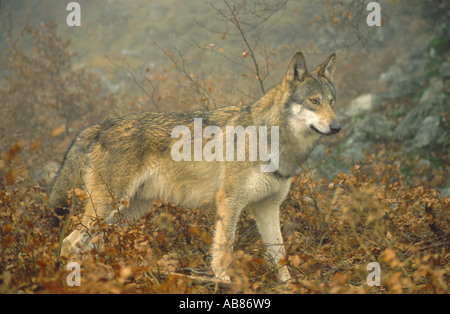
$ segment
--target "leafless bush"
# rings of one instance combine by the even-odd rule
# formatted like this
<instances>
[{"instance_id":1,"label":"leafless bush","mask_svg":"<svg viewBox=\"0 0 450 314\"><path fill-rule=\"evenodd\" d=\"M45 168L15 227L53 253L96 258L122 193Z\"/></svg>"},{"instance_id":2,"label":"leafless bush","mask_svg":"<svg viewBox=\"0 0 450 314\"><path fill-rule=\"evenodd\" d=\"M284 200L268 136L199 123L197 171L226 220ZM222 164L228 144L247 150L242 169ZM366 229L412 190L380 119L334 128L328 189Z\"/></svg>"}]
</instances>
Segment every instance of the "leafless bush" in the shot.
<instances>
[{"instance_id":1,"label":"leafless bush","mask_svg":"<svg viewBox=\"0 0 450 314\"><path fill-rule=\"evenodd\" d=\"M64 40L56 33L56 24L52 22L43 25L38 30L28 26L12 38L8 38L9 46L9 61L6 74L6 83L0 91L0 103L4 106L5 114L2 118L3 127L8 129L9 138L4 142L5 148L19 137L23 140L34 141L49 137L53 137L66 132L71 128L79 128L75 123L80 117L84 117L83 121L92 122L104 118L105 112L111 111L115 107L114 98L105 92L100 82L95 75L81 70L76 72L72 68L72 60L75 54L69 51L70 40Z\"/></svg>"}]
</instances>

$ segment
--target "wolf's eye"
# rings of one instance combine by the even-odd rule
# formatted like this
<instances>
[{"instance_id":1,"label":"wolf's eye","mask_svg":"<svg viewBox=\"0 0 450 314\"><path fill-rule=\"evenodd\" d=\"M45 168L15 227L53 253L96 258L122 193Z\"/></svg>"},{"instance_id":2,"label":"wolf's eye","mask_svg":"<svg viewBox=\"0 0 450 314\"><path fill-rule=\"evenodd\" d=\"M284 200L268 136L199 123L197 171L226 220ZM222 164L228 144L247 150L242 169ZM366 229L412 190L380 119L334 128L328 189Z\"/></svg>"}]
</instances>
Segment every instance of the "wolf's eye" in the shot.
<instances>
[{"instance_id":1,"label":"wolf's eye","mask_svg":"<svg viewBox=\"0 0 450 314\"><path fill-rule=\"evenodd\" d=\"M318 105L319 104L319 100L317 99L310 99L309 101L314 105Z\"/></svg>"},{"instance_id":2,"label":"wolf's eye","mask_svg":"<svg viewBox=\"0 0 450 314\"><path fill-rule=\"evenodd\" d=\"M334 103L335 102L334 99L331 99L329 103L330 103L330 105L331 107Z\"/></svg>"}]
</instances>

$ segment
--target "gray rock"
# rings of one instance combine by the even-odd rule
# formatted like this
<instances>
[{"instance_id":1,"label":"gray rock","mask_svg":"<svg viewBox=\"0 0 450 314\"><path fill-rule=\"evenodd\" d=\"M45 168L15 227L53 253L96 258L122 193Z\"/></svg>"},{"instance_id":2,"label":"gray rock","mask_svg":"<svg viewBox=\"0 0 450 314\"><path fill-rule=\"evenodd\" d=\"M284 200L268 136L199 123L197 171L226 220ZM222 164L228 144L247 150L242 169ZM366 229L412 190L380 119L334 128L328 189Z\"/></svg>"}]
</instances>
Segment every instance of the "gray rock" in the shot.
<instances>
[{"instance_id":1,"label":"gray rock","mask_svg":"<svg viewBox=\"0 0 450 314\"><path fill-rule=\"evenodd\" d=\"M364 158L364 152L368 151L372 151L374 145L370 142L350 142L352 143L347 143L342 147L342 151L340 155L343 159L354 163L358 163L362 161Z\"/></svg>"},{"instance_id":2,"label":"gray rock","mask_svg":"<svg viewBox=\"0 0 450 314\"><path fill-rule=\"evenodd\" d=\"M349 108L346 113L346 115L350 116L354 116L359 114L362 113L379 109L381 104L381 98L375 94L365 94L360 96L353 100L352 101Z\"/></svg>"},{"instance_id":3,"label":"gray rock","mask_svg":"<svg viewBox=\"0 0 450 314\"><path fill-rule=\"evenodd\" d=\"M330 180L337 176L341 173L345 173L349 174L351 171L349 164L349 160L344 160L346 156L339 156L337 157L333 155L326 158L322 163L318 164L316 170L319 175L325 177Z\"/></svg>"},{"instance_id":4,"label":"gray rock","mask_svg":"<svg viewBox=\"0 0 450 314\"><path fill-rule=\"evenodd\" d=\"M409 77L405 77L397 80L392 83L388 96L393 99L398 98L400 98L408 95L417 90L419 86L419 83L413 78Z\"/></svg>"},{"instance_id":5,"label":"gray rock","mask_svg":"<svg viewBox=\"0 0 450 314\"><path fill-rule=\"evenodd\" d=\"M398 140L407 140L413 138L418 130L421 122L423 118L421 110L417 110L417 108L410 111L403 120L402 120L394 131L394 137Z\"/></svg>"},{"instance_id":6,"label":"gray rock","mask_svg":"<svg viewBox=\"0 0 450 314\"><path fill-rule=\"evenodd\" d=\"M403 71L404 73L409 75L410 76L416 76L420 75L424 72L426 63L427 63L427 59L425 58L423 59L417 59L409 60L409 62L403 67Z\"/></svg>"},{"instance_id":7,"label":"gray rock","mask_svg":"<svg viewBox=\"0 0 450 314\"><path fill-rule=\"evenodd\" d=\"M435 143L439 137L442 132L439 126L440 122L439 118L434 116L429 116L424 119L420 125L419 130L413 140L413 146L419 148L431 145Z\"/></svg>"},{"instance_id":8,"label":"gray rock","mask_svg":"<svg viewBox=\"0 0 450 314\"><path fill-rule=\"evenodd\" d=\"M441 195L439 196L444 197L450 197L450 188L442 188L444 189L440 189L441 193Z\"/></svg>"},{"instance_id":9,"label":"gray rock","mask_svg":"<svg viewBox=\"0 0 450 314\"><path fill-rule=\"evenodd\" d=\"M339 146L339 157L351 163L359 163L364 159L365 153L373 151L375 142L380 139L387 139L392 138L395 126L394 122L390 121L380 113L371 113L366 115L352 117L351 124L352 125L347 138L345 142ZM343 165L339 165L341 169Z\"/></svg>"},{"instance_id":10,"label":"gray rock","mask_svg":"<svg viewBox=\"0 0 450 314\"><path fill-rule=\"evenodd\" d=\"M445 78L450 78L450 56L449 59L445 62L442 65L440 71L441 75Z\"/></svg>"},{"instance_id":11,"label":"gray rock","mask_svg":"<svg viewBox=\"0 0 450 314\"><path fill-rule=\"evenodd\" d=\"M325 154L324 150L326 145L320 144L316 146L310 154L309 156L309 160L314 161L320 160Z\"/></svg>"},{"instance_id":12,"label":"gray rock","mask_svg":"<svg viewBox=\"0 0 450 314\"><path fill-rule=\"evenodd\" d=\"M449 115L450 113L450 107L448 104L449 99L443 92L438 94L430 94L430 96L426 96L423 101L423 104L418 105L414 109L410 110L404 119L402 120L394 131L394 135L396 139L400 140L404 140L413 139L416 135L420 128L422 123L426 117L433 116L438 117L442 115L443 113Z\"/></svg>"},{"instance_id":13,"label":"gray rock","mask_svg":"<svg viewBox=\"0 0 450 314\"><path fill-rule=\"evenodd\" d=\"M395 65L394 65L390 67L388 71L381 74L378 80L386 83L391 83L394 81L398 78L402 76L402 72L399 66Z\"/></svg>"},{"instance_id":14,"label":"gray rock","mask_svg":"<svg viewBox=\"0 0 450 314\"><path fill-rule=\"evenodd\" d=\"M361 132L365 133L365 138L370 140L371 139L375 139L379 138L388 139L393 136L393 130L395 126L395 123L388 120L386 117L379 113L373 113L363 118L359 126Z\"/></svg>"},{"instance_id":15,"label":"gray rock","mask_svg":"<svg viewBox=\"0 0 450 314\"><path fill-rule=\"evenodd\" d=\"M417 162L416 167L420 169L421 168L430 168L432 164L431 165L431 161L421 158L423 159L421 159Z\"/></svg>"},{"instance_id":16,"label":"gray rock","mask_svg":"<svg viewBox=\"0 0 450 314\"><path fill-rule=\"evenodd\" d=\"M444 85L441 79L436 77L430 80L430 82L429 87L425 90L420 99L419 102L420 105L424 105L437 102L436 101L436 96L443 91L444 87Z\"/></svg>"},{"instance_id":17,"label":"gray rock","mask_svg":"<svg viewBox=\"0 0 450 314\"><path fill-rule=\"evenodd\" d=\"M350 133L346 143L351 144L356 142L360 142L375 141L379 139L391 139L394 133L395 123L389 120L383 115L379 113L372 113L361 117L356 117L352 118L352 125Z\"/></svg>"}]
</instances>

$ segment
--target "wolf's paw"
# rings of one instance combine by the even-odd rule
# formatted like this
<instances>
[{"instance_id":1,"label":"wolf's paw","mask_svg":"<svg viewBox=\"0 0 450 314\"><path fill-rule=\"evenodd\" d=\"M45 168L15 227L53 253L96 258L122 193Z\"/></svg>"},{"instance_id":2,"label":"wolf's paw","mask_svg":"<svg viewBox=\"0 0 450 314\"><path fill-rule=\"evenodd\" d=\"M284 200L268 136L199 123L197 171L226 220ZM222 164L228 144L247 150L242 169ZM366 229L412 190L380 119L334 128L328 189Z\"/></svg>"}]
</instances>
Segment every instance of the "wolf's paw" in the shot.
<instances>
[{"instance_id":1,"label":"wolf's paw","mask_svg":"<svg viewBox=\"0 0 450 314\"><path fill-rule=\"evenodd\" d=\"M279 270L278 275L279 281L283 283L286 283L291 280L291 277L289 272L286 267L284 267Z\"/></svg>"},{"instance_id":2,"label":"wolf's paw","mask_svg":"<svg viewBox=\"0 0 450 314\"><path fill-rule=\"evenodd\" d=\"M231 280L230 276L226 275L223 275L219 277L215 277L218 279L224 281L231 282Z\"/></svg>"},{"instance_id":3,"label":"wolf's paw","mask_svg":"<svg viewBox=\"0 0 450 314\"><path fill-rule=\"evenodd\" d=\"M215 275L215 278L220 280L225 281L231 282L231 279L229 275L223 270L217 271L218 270L214 271Z\"/></svg>"}]
</instances>

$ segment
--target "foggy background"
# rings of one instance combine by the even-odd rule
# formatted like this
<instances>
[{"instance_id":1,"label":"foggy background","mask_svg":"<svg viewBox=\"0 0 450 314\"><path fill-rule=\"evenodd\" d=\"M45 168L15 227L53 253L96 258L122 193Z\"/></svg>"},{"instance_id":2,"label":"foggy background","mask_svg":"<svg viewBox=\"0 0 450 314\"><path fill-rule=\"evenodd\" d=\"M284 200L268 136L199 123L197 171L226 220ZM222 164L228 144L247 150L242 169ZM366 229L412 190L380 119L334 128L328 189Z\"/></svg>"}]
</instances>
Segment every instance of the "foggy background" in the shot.
<instances>
[{"instance_id":1,"label":"foggy background","mask_svg":"<svg viewBox=\"0 0 450 314\"><path fill-rule=\"evenodd\" d=\"M368 27L366 0L253 0L163 0L81 0L81 27L70 27L66 24L68 0L0 0L0 292L27 293L125 293L287 293L449 293L449 258L450 134L450 2L445 0L380 0L382 27ZM235 259L238 280L229 289L163 276L162 272L186 273L189 268L206 273L210 265L209 249L216 214L214 210L185 209L156 199L149 214L134 225L113 227L96 220L102 228L97 236L109 238L102 250L83 255L83 285L73 289L66 285L66 270L54 256L62 233L60 229L49 226L48 190L54 176L76 134L88 125L139 111L174 112L189 110L212 110L221 106L249 104L281 80L294 53L300 50L305 54L308 70L312 71L334 51L337 55L335 82L337 94L336 112L344 129L339 134L321 139L300 174L292 179L291 189L280 211L289 264L294 280L289 286L278 285L274 274L264 262L264 251L251 216L245 212L238 226ZM382 265L382 287L367 287L366 282L366 264L375 260ZM75 214L67 229L82 228Z\"/></svg>"}]
</instances>

